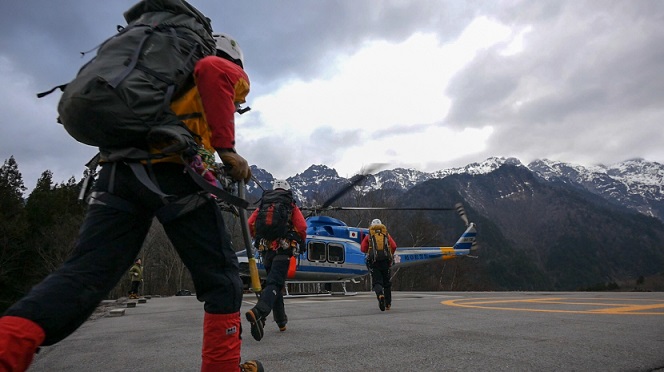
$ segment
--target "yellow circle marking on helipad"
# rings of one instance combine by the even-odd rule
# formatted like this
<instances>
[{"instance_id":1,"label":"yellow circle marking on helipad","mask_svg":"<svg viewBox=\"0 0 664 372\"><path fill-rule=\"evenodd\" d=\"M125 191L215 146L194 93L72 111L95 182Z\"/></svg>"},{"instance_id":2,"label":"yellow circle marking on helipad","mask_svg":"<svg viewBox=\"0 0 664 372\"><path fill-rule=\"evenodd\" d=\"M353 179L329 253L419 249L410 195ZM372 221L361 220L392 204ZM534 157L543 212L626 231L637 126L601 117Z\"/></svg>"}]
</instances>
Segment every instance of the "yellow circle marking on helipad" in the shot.
<instances>
[{"instance_id":1,"label":"yellow circle marking on helipad","mask_svg":"<svg viewBox=\"0 0 664 372\"><path fill-rule=\"evenodd\" d=\"M542 298L522 298L502 299L488 298L454 299L441 302L441 304L450 306L496 310L559 313L598 314L641 315L664 315L664 300L642 299L576 298L554 297L544 297Z\"/></svg>"}]
</instances>

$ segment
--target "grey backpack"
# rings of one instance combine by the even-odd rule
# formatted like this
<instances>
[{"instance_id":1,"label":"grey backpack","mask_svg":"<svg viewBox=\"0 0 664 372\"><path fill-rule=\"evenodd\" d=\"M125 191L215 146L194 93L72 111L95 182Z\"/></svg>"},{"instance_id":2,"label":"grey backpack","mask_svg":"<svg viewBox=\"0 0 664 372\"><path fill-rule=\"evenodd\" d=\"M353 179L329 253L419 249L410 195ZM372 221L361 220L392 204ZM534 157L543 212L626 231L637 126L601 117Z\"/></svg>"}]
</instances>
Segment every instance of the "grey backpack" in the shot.
<instances>
[{"instance_id":1,"label":"grey backpack","mask_svg":"<svg viewBox=\"0 0 664 372\"><path fill-rule=\"evenodd\" d=\"M164 194L148 175L137 160L148 160L177 152L185 157L196 154L198 147L193 135L170 108L171 102L194 86L193 73L196 62L206 56L215 54L216 48L209 19L184 0L142 0L124 13L124 17L128 24L124 27L118 26L118 33L102 43L98 49L96 57L82 67L75 78L67 84L58 86L37 96L42 97L60 88L63 93L58 105L59 121L71 136L82 143L100 148L101 156L108 161L126 160L137 178L148 188L166 199L172 196ZM188 165L186 170L203 189L234 205L247 208L248 202L208 183ZM159 144L160 154L152 154L148 152L148 144Z\"/></svg>"},{"instance_id":2,"label":"grey backpack","mask_svg":"<svg viewBox=\"0 0 664 372\"><path fill-rule=\"evenodd\" d=\"M128 25L124 27L118 26L118 33L101 44L94 59L83 66L71 82L38 95L43 96L59 88L64 91L58 105L59 121L71 136L78 141L112 153L116 149L138 148L146 150L150 135L154 141L162 141L169 136L179 136L180 145L195 146L192 135L170 109L170 103L193 85L192 73L196 62L205 56L214 54L216 50L209 19L184 0L142 0L123 14ZM185 149L181 147L169 149L175 152Z\"/></svg>"}]
</instances>

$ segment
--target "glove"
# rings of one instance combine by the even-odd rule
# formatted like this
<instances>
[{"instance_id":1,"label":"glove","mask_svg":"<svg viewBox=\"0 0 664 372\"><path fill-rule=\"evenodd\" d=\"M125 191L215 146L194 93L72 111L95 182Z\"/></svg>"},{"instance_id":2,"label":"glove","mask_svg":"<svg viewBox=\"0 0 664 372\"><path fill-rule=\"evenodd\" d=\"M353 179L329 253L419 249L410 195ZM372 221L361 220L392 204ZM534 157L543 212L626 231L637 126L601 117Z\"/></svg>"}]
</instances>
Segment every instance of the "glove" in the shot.
<instances>
[{"instance_id":1,"label":"glove","mask_svg":"<svg viewBox=\"0 0 664 372\"><path fill-rule=\"evenodd\" d=\"M291 240L298 242L298 244L301 244L301 239L300 237L295 231L291 230L286 234L285 238Z\"/></svg>"},{"instance_id":2,"label":"glove","mask_svg":"<svg viewBox=\"0 0 664 372\"><path fill-rule=\"evenodd\" d=\"M247 183L251 178L251 172L248 164L246 160L232 149L218 150L219 155L221 159L225 166L229 167L228 173L234 180L238 181L243 180Z\"/></svg>"}]
</instances>

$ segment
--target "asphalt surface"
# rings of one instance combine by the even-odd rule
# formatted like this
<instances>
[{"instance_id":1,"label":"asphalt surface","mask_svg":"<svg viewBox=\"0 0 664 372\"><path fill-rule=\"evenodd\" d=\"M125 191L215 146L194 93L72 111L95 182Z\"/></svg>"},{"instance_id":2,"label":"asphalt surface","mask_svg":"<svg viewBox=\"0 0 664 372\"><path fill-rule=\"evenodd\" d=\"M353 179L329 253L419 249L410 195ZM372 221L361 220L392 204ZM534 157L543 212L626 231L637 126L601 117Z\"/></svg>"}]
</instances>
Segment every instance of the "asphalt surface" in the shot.
<instances>
[{"instance_id":1,"label":"asphalt surface","mask_svg":"<svg viewBox=\"0 0 664 372\"><path fill-rule=\"evenodd\" d=\"M391 311L380 312L374 294L360 293L355 296L287 298L288 329L281 333L270 317L267 324L264 338L258 343L251 336L243 315L243 359L260 359L268 371L654 371L664 371L664 293L526 292L395 292ZM134 308L127 308L123 316L108 316L88 321L71 336L54 346L42 348L28 371L198 371L200 367L203 309L194 296L178 297L152 298ZM243 313L253 306L255 295L246 294L242 309Z\"/></svg>"}]
</instances>

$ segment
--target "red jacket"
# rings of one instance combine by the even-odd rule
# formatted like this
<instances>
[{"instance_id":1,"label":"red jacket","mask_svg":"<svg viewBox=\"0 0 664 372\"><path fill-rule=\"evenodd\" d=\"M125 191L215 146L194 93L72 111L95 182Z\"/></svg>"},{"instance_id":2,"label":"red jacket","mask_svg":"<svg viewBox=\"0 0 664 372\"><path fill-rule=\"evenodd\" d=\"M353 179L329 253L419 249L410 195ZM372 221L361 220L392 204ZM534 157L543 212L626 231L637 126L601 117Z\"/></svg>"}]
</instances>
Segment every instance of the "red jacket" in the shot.
<instances>
[{"instance_id":1,"label":"red jacket","mask_svg":"<svg viewBox=\"0 0 664 372\"><path fill-rule=\"evenodd\" d=\"M293 226L293 230L301 237L303 243L306 241L306 230L307 228L306 221L300 209L293 202L293 208L291 214L291 221ZM248 220L249 230L252 237L255 237L255 222L258 215L259 209L256 209L251 215ZM278 242L275 240L272 244L272 249L278 249Z\"/></svg>"},{"instance_id":2,"label":"red jacket","mask_svg":"<svg viewBox=\"0 0 664 372\"><path fill-rule=\"evenodd\" d=\"M177 115L183 117L183 121L190 131L196 134L195 138L200 146L198 150L207 168L216 162L214 152L223 149L233 149L235 145L235 131L234 116L236 109L234 105L244 103L249 91L249 83L248 76L240 66L223 58L212 56L207 56L198 61L194 69L195 86L171 103L171 109ZM173 155L160 159L154 159L153 163L164 162L182 163L180 155ZM159 152L159 148L152 148L152 152Z\"/></svg>"},{"instance_id":3,"label":"red jacket","mask_svg":"<svg viewBox=\"0 0 664 372\"><path fill-rule=\"evenodd\" d=\"M197 62L194 71L195 82L204 108L204 114L210 129L210 143L216 149L231 149L235 147L235 132L234 115L236 110L235 103L244 103L249 91L249 78L243 69L238 65L225 59L214 56L207 56Z\"/></svg>"}]
</instances>

